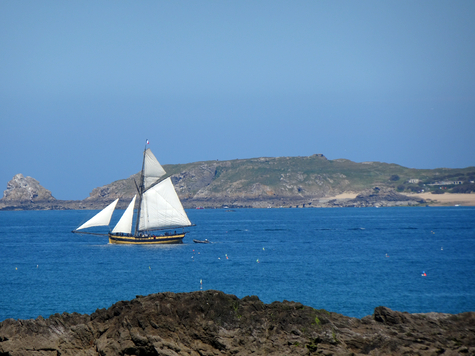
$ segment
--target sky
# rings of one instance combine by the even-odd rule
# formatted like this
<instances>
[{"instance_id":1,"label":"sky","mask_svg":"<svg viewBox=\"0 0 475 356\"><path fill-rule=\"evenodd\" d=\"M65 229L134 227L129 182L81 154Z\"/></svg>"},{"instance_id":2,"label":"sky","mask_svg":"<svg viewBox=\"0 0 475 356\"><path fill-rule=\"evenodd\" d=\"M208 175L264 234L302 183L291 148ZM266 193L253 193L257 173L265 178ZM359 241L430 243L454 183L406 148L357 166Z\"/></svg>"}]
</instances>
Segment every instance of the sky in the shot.
<instances>
[{"instance_id":1,"label":"sky","mask_svg":"<svg viewBox=\"0 0 475 356\"><path fill-rule=\"evenodd\" d=\"M7 188L7 183L18 173L35 178L58 199L84 199L95 188L140 172L146 139L161 164L175 164L199 161L323 154L329 159L346 158L356 162L375 161L394 163L413 168L462 168L475 165L475 2L427 0L413 1L269 1L224 0L196 1L91 1L11 1L0 1L0 193Z\"/></svg>"}]
</instances>

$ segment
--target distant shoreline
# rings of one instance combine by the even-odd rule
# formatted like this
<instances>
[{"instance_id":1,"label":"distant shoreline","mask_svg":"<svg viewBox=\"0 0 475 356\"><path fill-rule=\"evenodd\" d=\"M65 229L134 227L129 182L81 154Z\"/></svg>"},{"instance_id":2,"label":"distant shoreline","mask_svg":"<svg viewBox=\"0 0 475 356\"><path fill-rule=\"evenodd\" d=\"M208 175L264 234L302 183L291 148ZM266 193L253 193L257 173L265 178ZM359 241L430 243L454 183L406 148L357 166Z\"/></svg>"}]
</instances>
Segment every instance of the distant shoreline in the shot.
<instances>
[{"instance_id":1,"label":"distant shoreline","mask_svg":"<svg viewBox=\"0 0 475 356\"><path fill-rule=\"evenodd\" d=\"M104 201L64 201L58 200L43 202L4 202L0 199L0 211L25 210L98 210L104 207ZM434 206L475 206L475 193L454 193L434 194L428 192L424 193L399 193L411 198L424 199L427 205ZM339 203L343 204L348 201L356 198L361 192L345 192L337 195L325 197L319 199L320 205L314 205L314 207L325 207L325 203L333 200ZM242 207L257 208L267 206L271 203L262 200L262 206L257 206L245 205L244 201ZM185 208L194 209L195 205L202 206L203 202L197 201L196 204L186 204ZM128 202L124 201L120 209L125 209ZM301 202L295 203L291 201L290 206L301 205ZM307 207L312 207L312 205L307 205Z\"/></svg>"}]
</instances>

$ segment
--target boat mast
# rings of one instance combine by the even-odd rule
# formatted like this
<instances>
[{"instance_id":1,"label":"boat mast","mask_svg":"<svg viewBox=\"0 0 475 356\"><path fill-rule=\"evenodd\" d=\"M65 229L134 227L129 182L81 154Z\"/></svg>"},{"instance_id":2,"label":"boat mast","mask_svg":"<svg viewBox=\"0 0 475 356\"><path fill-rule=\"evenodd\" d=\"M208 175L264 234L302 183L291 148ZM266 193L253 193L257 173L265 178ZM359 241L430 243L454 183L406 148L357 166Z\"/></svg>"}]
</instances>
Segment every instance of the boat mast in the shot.
<instances>
[{"instance_id":1,"label":"boat mast","mask_svg":"<svg viewBox=\"0 0 475 356\"><path fill-rule=\"evenodd\" d=\"M143 161L140 180L140 185L138 188L138 193L139 197L137 213L136 224L135 229L134 236L137 236L139 223L140 219L141 207L142 196L144 192L145 185L144 184L145 177L144 176L144 166L147 147L148 140L147 139L146 144L144 150L143 157Z\"/></svg>"}]
</instances>

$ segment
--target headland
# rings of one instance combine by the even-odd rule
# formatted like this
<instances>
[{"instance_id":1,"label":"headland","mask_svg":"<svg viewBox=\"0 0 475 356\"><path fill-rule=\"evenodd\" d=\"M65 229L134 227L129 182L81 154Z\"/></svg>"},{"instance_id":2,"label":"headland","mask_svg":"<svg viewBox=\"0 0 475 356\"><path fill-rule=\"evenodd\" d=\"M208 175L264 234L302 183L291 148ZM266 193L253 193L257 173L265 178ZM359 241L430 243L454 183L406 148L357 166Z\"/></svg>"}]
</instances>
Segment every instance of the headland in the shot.
<instances>
[{"instance_id":1,"label":"headland","mask_svg":"<svg viewBox=\"0 0 475 356\"><path fill-rule=\"evenodd\" d=\"M374 207L399 206L454 205L475 206L475 167L455 169L440 168L434 169L416 169L380 162L363 162L359 163L344 159L328 160L322 153L305 157L267 157L221 161L206 161L175 165L163 165L185 208L220 208L224 207L243 208ZM7 186L0 203L0 210L29 210L100 209L120 197L118 208L125 208L136 193L136 183L139 179L139 172L127 178L118 180L104 186L92 189L88 197L82 200L56 200L50 191L41 186L34 178L16 174Z\"/></svg>"}]
</instances>

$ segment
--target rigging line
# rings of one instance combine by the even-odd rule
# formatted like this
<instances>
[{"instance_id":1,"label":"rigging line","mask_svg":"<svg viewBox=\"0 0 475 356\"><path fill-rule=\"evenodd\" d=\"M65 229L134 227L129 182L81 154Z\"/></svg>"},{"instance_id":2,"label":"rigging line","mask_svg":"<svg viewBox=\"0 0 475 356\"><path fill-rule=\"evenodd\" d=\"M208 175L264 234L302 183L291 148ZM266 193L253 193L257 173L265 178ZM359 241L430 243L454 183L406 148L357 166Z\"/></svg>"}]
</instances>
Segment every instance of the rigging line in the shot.
<instances>
[{"instance_id":1,"label":"rigging line","mask_svg":"<svg viewBox=\"0 0 475 356\"><path fill-rule=\"evenodd\" d=\"M139 186L138 186L136 181L134 178L134 181L138 194L140 194Z\"/></svg>"},{"instance_id":2,"label":"rigging line","mask_svg":"<svg viewBox=\"0 0 475 356\"><path fill-rule=\"evenodd\" d=\"M138 231L141 209L142 200L142 196L144 193L144 182L145 178L144 175L144 171L146 152L147 146L145 146L143 157L142 169L141 171L140 182L139 197L137 213L136 218L136 222L135 231L134 235L136 235ZM148 144L148 140L147 138L147 142Z\"/></svg>"}]
</instances>

